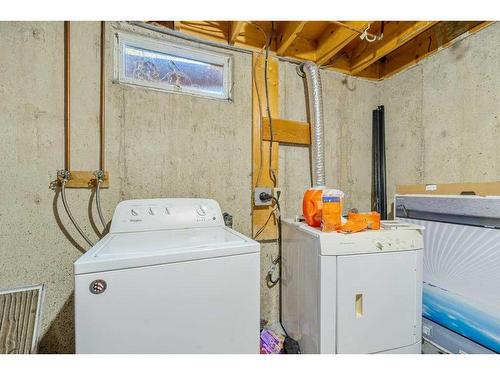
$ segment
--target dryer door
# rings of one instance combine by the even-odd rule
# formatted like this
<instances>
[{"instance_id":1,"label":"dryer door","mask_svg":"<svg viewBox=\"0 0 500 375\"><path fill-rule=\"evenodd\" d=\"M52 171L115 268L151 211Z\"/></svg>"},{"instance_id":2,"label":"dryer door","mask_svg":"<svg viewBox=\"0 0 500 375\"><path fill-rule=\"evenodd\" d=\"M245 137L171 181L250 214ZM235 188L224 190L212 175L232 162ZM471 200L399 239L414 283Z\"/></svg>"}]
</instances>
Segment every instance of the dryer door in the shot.
<instances>
[{"instance_id":1,"label":"dryer door","mask_svg":"<svg viewBox=\"0 0 500 375\"><path fill-rule=\"evenodd\" d=\"M421 303L421 250L361 255L339 256L337 266L337 353L375 353L411 345L420 341Z\"/></svg>"}]
</instances>

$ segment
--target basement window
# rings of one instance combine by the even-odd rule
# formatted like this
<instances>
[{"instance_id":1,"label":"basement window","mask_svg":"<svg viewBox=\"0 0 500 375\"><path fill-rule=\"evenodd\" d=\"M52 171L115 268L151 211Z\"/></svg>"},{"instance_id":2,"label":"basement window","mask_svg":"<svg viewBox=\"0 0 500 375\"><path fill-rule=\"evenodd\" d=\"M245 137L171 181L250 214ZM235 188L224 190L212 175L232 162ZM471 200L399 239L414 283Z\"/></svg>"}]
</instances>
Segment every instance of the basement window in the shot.
<instances>
[{"instance_id":1,"label":"basement window","mask_svg":"<svg viewBox=\"0 0 500 375\"><path fill-rule=\"evenodd\" d=\"M232 60L231 56L214 52L199 48L192 48L148 37L130 34L118 33L116 47L115 80L121 83L145 87L158 90L201 96L211 98L231 100L231 72Z\"/></svg>"}]
</instances>

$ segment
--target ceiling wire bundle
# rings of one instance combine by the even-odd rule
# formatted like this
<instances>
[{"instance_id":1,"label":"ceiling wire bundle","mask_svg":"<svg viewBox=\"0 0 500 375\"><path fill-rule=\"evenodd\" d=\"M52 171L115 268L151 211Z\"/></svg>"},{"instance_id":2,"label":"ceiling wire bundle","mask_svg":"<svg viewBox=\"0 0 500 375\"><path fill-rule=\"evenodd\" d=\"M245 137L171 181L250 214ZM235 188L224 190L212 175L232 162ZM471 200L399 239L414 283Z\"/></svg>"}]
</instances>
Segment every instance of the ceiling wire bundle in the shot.
<instances>
[{"instance_id":1,"label":"ceiling wire bundle","mask_svg":"<svg viewBox=\"0 0 500 375\"><path fill-rule=\"evenodd\" d=\"M375 35L375 34L369 32L371 26L370 22L364 29L365 30L360 30L347 24L343 22L337 21L331 21L331 22L340 26L348 29L359 34L359 38L362 40L365 40L370 43L381 40L383 39L384 23L384 21L381 22L381 31L379 35Z\"/></svg>"}]
</instances>

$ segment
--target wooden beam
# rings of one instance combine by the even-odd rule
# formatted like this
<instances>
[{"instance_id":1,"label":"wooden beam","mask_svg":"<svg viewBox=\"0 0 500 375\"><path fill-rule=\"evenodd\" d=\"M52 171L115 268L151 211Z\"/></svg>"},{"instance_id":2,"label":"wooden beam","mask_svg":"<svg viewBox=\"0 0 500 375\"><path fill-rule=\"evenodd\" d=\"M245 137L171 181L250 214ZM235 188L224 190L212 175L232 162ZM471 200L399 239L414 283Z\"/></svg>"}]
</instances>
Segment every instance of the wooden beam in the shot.
<instances>
[{"instance_id":1,"label":"wooden beam","mask_svg":"<svg viewBox=\"0 0 500 375\"><path fill-rule=\"evenodd\" d=\"M244 21L231 21L230 23L230 27L229 38L228 43L233 46L237 38L241 33L243 29L243 27L245 23Z\"/></svg>"},{"instance_id":2,"label":"wooden beam","mask_svg":"<svg viewBox=\"0 0 500 375\"><path fill-rule=\"evenodd\" d=\"M203 39L225 44L228 42L229 27L229 23L226 21L175 21L175 26L177 30L183 33L187 34Z\"/></svg>"},{"instance_id":3,"label":"wooden beam","mask_svg":"<svg viewBox=\"0 0 500 375\"><path fill-rule=\"evenodd\" d=\"M90 188L95 186L97 181L96 177L92 171L70 171L70 178L66 184L66 188ZM104 172L104 180L100 186L100 188L109 188L109 172Z\"/></svg>"},{"instance_id":4,"label":"wooden beam","mask_svg":"<svg viewBox=\"0 0 500 375\"><path fill-rule=\"evenodd\" d=\"M277 55L282 56L294 41L307 23L306 21L288 21L290 22L285 22L281 30L277 39L278 41Z\"/></svg>"},{"instance_id":5,"label":"wooden beam","mask_svg":"<svg viewBox=\"0 0 500 375\"><path fill-rule=\"evenodd\" d=\"M371 23L367 21L347 21L342 23L348 27L340 26L337 24L332 24L326 31L319 40L316 51L316 63L319 65L323 65L326 63L337 54L348 44L355 38L360 35L358 32L353 30L363 30Z\"/></svg>"},{"instance_id":6,"label":"wooden beam","mask_svg":"<svg viewBox=\"0 0 500 375\"><path fill-rule=\"evenodd\" d=\"M283 143L307 145L310 145L310 128L309 123L290 120L275 118L272 119L273 129L273 141ZM271 139L269 118L263 118L262 140L270 141Z\"/></svg>"},{"instance_id":7,"label":"wooden beam","mask_svg":"<svg viewBox=\"0 0 500 375\"><path fill-rule=\"evenodd\" d=\"M173 29L176 31L180 31L181 29L181 21L173 21Z\"/></svg>"},{"instance_id":8,"label":"wooden beam","mask_svg":"<svg viewBox=\"0 0 500 375\"><path fill-rule=\"evenodd\" d=\"M354 53L351 62L351 74L356 75L383 57L387 55L409 41L436 24L438 21L419 21L417 22L404 22L400 25L392 30L384 31L384 35L383 39L371 43L365 42L361 45L362 49L361 53Z\"/></svg>"},{"instance_id":9,"label":"wooden beam","mask_svg":"<svg viewBox=\"0 0 500 375\"><path fill-rule=\"evenodd\" d=\"M386 56L381 67L381 78L386 78L406 68L416 64L421 60L444 48L450 46L454 40L463 34L476 32L490 25L492 21L446 21L439 22L435 25L403 45Z\"/></svg>"},{"instance_id":10,"label":"wooden beam","mask_svg":"<svg viewBox=\"0 0 500 375\"><path fill-rule=\"evenodd\" d=\"M253 70L254 78L252 88L252 190L252 235L255 236L262 228L262 231L256 239L259 240L273 240L277 238L277 217L273 214L274 206L255 206L253 203L253 192L256 187L273 187L274 184L271 178L271 171L273 171L277 182L278 178L278 142L272 142L272 150L270 150L271 146L271 142L262 140L261 129L261 117L266 109L264 70L264 63L265 59L263 54L254 53L252 63L255 68ZM276 58L270 57L268 63L268 84L270 112L272 118L279 118L279 94L278 90L279 80L279 65Z\"/></svg>"}]
</instances>

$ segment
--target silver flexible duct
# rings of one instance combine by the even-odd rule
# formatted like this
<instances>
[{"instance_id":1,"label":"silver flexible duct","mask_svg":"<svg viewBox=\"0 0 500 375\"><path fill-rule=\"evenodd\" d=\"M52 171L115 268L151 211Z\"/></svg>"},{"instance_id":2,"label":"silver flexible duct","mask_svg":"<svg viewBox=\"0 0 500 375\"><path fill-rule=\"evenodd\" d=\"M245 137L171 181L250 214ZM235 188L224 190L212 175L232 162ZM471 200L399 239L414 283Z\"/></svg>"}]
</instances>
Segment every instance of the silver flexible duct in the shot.
<instances>
[{"instance_id":1,"label":"silver flexible duct","mask_svg":"<svg viewBox=\"0 0 500 375\"><path fill-rule=\"evenodd\" d=\"M299 65L298 70L299 75L306 78L310 116L311 148L311 162L312 184L314 188L326 186L325 177L325 160L324 151L325 147L324 136L323 106L322 101L322 92L319 67L311 61L307 61Z\"/></svg>"}]
</instances>

